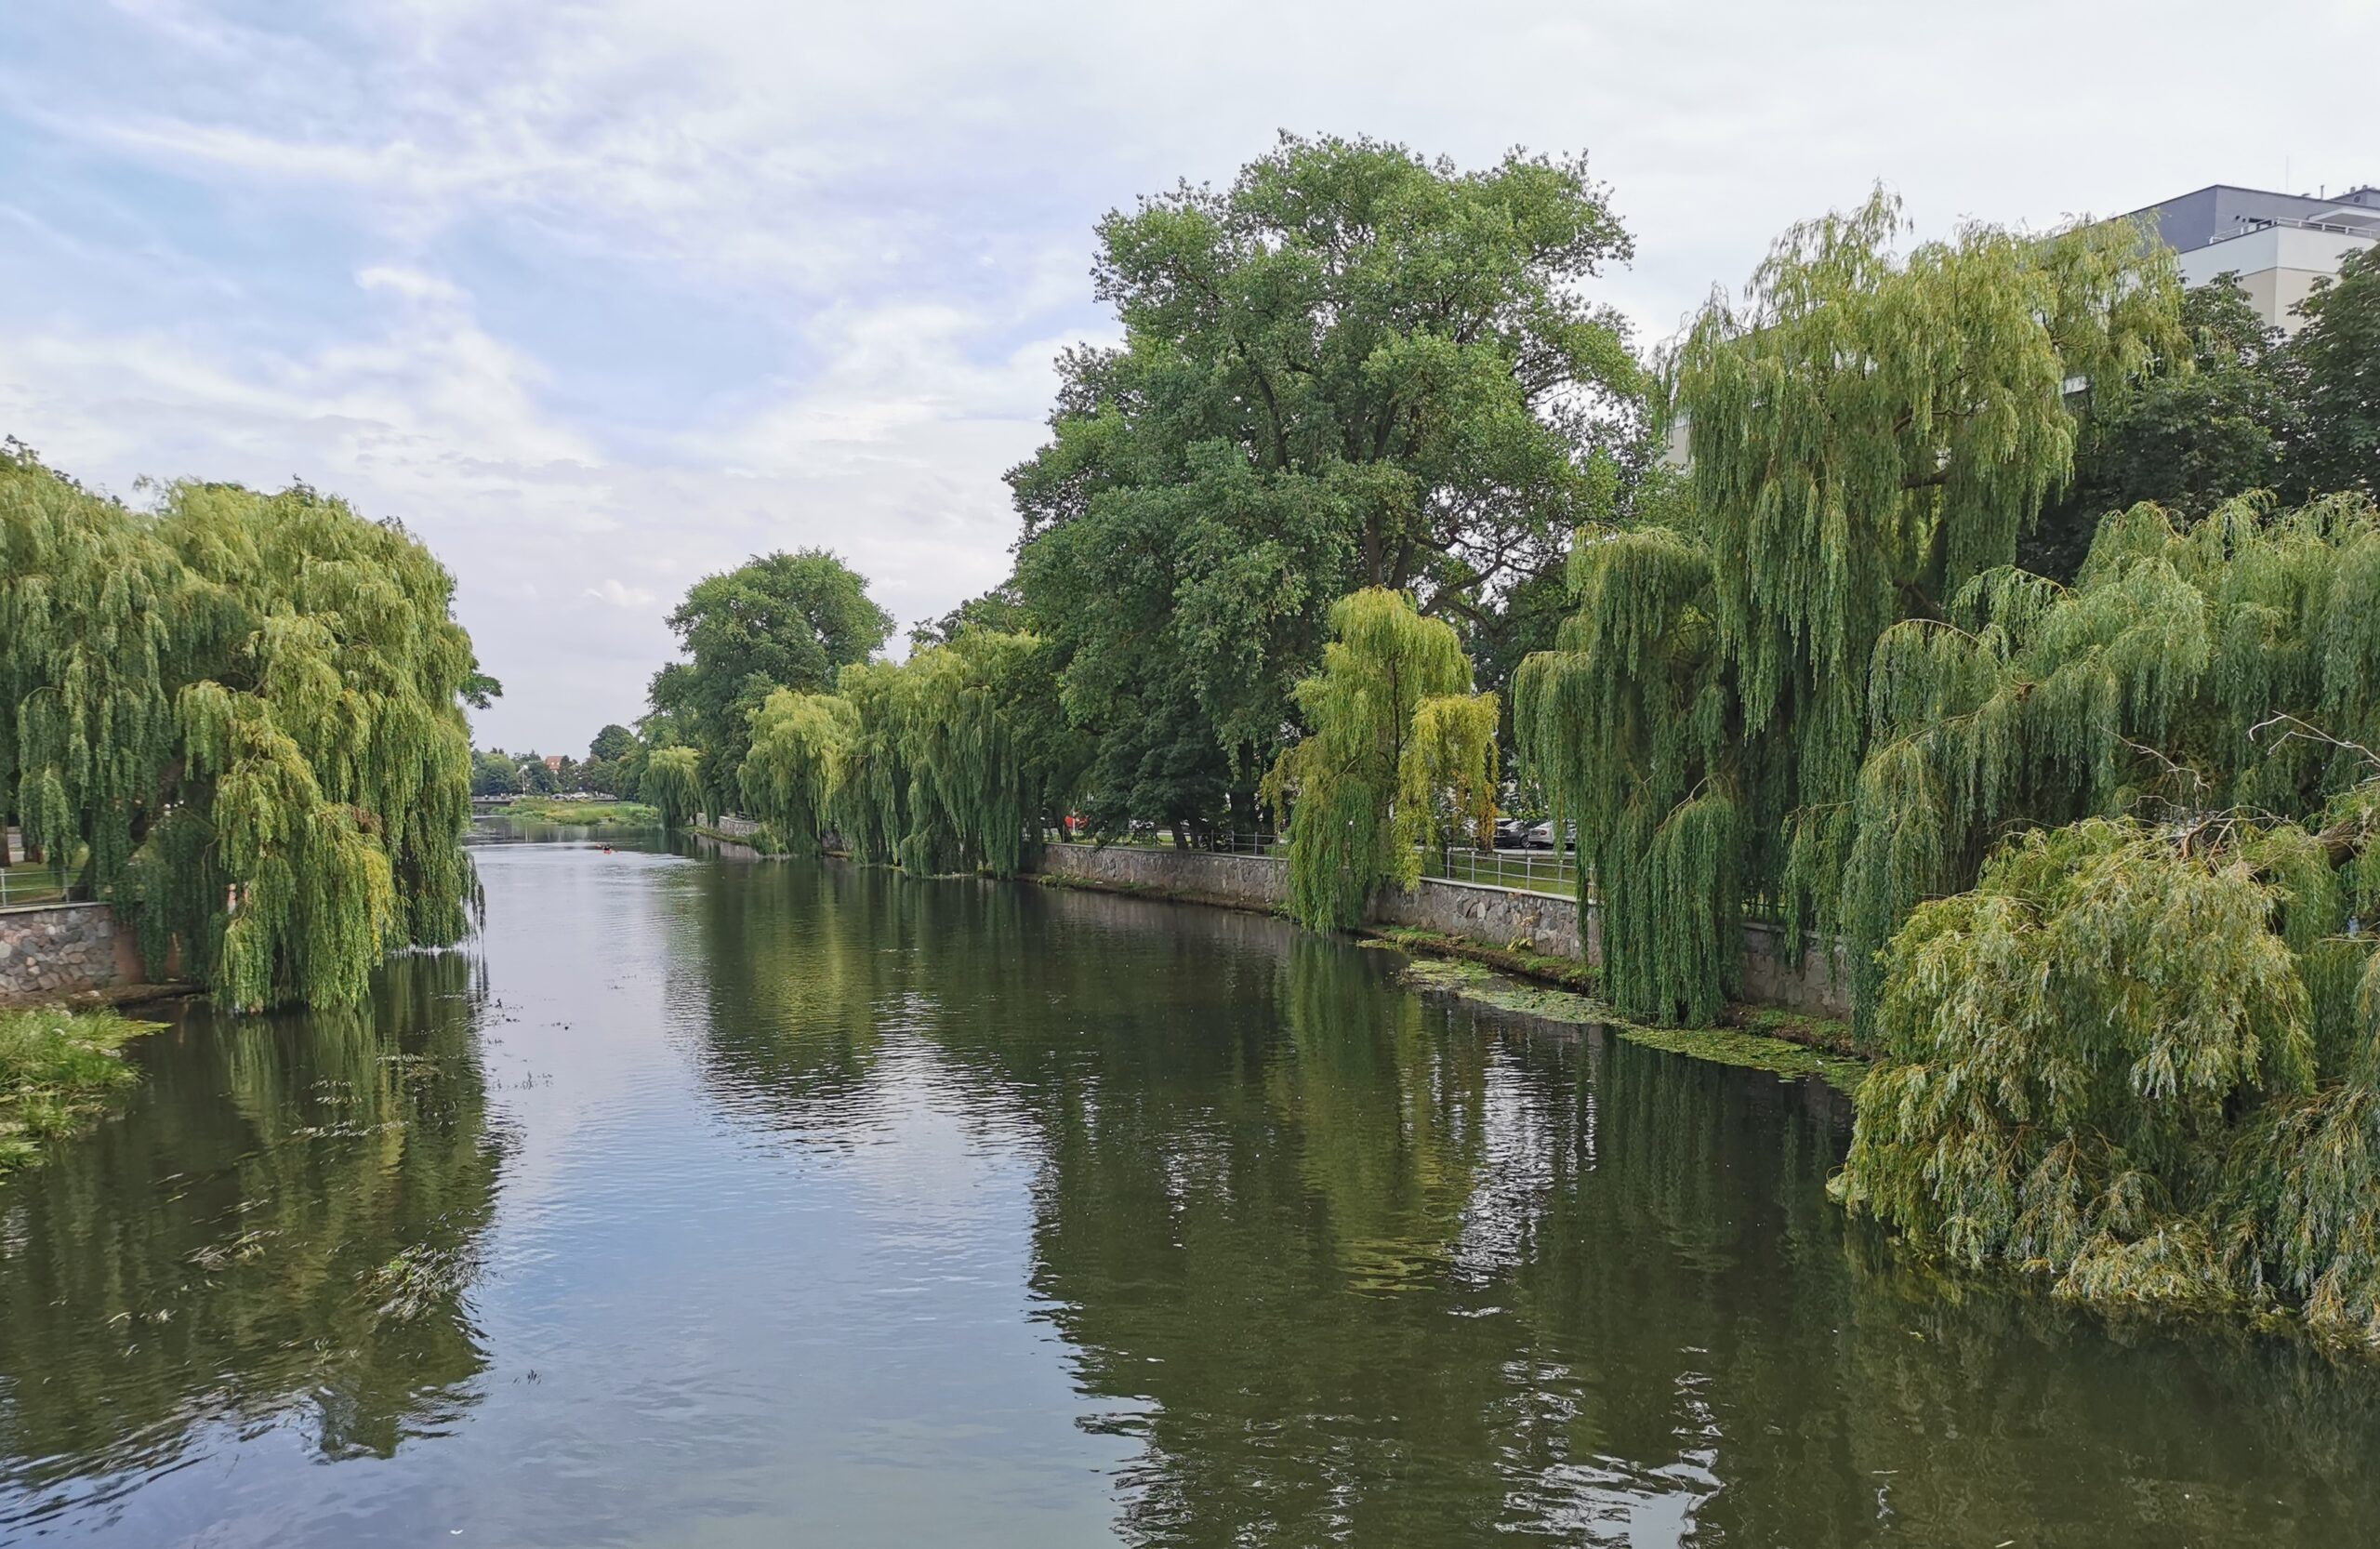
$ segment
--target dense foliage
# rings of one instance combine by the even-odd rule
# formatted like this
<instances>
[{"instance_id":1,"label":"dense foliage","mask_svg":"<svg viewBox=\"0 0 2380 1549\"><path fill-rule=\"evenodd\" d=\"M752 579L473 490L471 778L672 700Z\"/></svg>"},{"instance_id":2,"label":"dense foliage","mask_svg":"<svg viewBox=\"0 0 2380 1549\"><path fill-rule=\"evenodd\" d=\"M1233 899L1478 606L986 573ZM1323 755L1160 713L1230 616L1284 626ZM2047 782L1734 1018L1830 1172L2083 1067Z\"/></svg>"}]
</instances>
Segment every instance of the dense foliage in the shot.
<instances>
[{"instance_id":1,"label":"dense foliage","mask_svg":"<svg viewBox=\"0 0 2380 1549\"><path fill-rule=\"evenodd\" d=\"M1949 621L1900 625L1878 647L1874 692L1878 743L1861 777L1861 845L1853 868L1855 950L1877 947L1882 1064L1867 1084L1843 1193L1884 1219L1977 1262L2002 1259L2053 1273L2064 1291L2097 1299L2300 1304L2326 1335L2380 1343L2379 1166L2380 1001L2367 930L2380 893L2366 850L2380 807L2380 510L2342 495L2291 512L2242 499L2187 524L2147 504L2109 518L2073 589L2008 571L1977 579Z\"/></svg>"},{"instance_id":2,"label":"dense foliage","mask_svg":"<svg viewBox=\"0 0 2380 1549\"><path fill-rule=\"evenodd\" d=\"M658 810L666 827L678 829L705 812L699 754L690 747L673 746L654 748L648 757L639 789L642 801Z\"/></svg>"},{"instance_id":3,"label":"dense foliage","mask_svg":"<svg viewBox=\"0 0 2380 1549\"><path fill-rule=\"evenodd\" d=\"M2002 1263L2052 1276L2059 1293L2097 1302L2189 1307L2298 1307L2318 1337L2380 1347L2380 974L2352 921L2380 900L2360 853L2380 819L2380 795L2369 785L2341 798L2323 830L2243 818L2181 827L2104 818L2033 833L1995 855L1974 890L1923 906L1893 944L1881 1020L1886 1057L1863 1086L1853 1151L1835 1188L1848 1203L1973 1264Z\"/></svg>"},{"instance_id":4,"label":"dense foliage","mask_svg":"<svg viewBox=\"0 0 2380 1549\"><path fill-rule=\"evenodd\" d=\"M2305 324L2289 347L2300 408L2288 448L2294 488L2306 492L2355 490L2380 498L2380 246L2367 246L2345 258L2336 280L2321 279L2298 309Z\"/></svg>"},{"instance_id":5,"label":"dense foliage","mask_svg":"<svg viewBox=\"0 0 2380 1549\"><path fill-rule=\"evenodd\" d=\"M1295 697L1310 733L1283 751L1265 782L1265 796L1276 810L1290 809L1289 911L1309 927L1345 928L1361 923L1369 897L1385 882L1410 888L1419 876L1421 849L1448 830L1477 832L1495 811L1497 700L1472 693L1472 668L1449 625L1420 616L1408 597L1381 588L1351 593L1333 607L1320 671L1298 684Z\"/></svg>"},{"instance_id":6,"label":"dense foliage","mask_svg":"<svg viewBox=\"0 0 2380 1549\"><path fill-rule=\"evenodd\" d=\"M1116 305L1125 342L1066 354L1050 444L1010 476L1025 527L1013 592L1054 654L1064 711L1093 746L1078 808L1105 832L1144 818L1190 831L1261 826L1252 788L1298 713L1292 691L1318 661L1332 603L1365 586L1414 593L1423 612L1470 632L1513 589L1556 567L1568 531L1611 505L1617 458L1634 454L1640 375L1615 314L1587 298L1602 265L1627 258L1631 245L1581 162L1515 155L1469 174L1378 141L1287 139L1223 190L1185 187L1104 220L1096 272L1100 298Z\"/></svg>"},{"instance_id":7,"label":"dense foliage","mask_svg":"<svg viewBox=\"0 0 2380 1549\"><path fill-rule=\"evenodd\" d=\"M738 773L750 744L753 714L776 687L829 692L841 667L866 660L882 646L892 629L892 619L867 597L864 579L824 549L759 556L734 570L695 583L668 619L689 658L657 670L649 688L653 708L671 723L673 740L697 752L699 796L690 810L720 812L736 804Z\"/></svg>"},{"instance_id":8,"label":"dense foliage","mask_svg":"<svg viewBox=\"0 0 2380 1549\"><path fill-rule=\"evenodd\" d=\"M370 969L390 947L449 945L466 933L478 885L458 841L468 816L470 757L462 704L492 692L451 612L452 578L401 526L361 520L342 502L298 485L273 496L222 484L173 484L153 515L84 491L20 452L0 462L0 770L29 843L78 858L80 881L133 919L152 965L161 970L172 952L225 1003L249 1009L286 1001L333 1005L360 999Z\"/></svg>"},{"instance_id":9,"label":"dense foliage","mask_svg":"<svg viewBox=\"0 0 2380 1549\"><path fill-rule=\"evenodd\" d=\"M842 776L843 763L857 731L857 719L850 701L835 695L803 693L781 688L774 691L754 713L751 747L738 774L746 812L768 825L797 854L816 854L829 822L829 809Z\"/></svg>"},{"instance_id":10,"label":"dense foliage","mask_svg":"<svg viewBox=\"0 0 2380 1549\"><path fill-rule=\"evenodd\" d=\"M1896 202L1881 192L1858 211L1797 226L1778 242L1741 307L1715 298L1696 323L1676 362L1676 404L1689 424L1692 467L1684 497L1630 530L1591 532L1579 545L1575 582L1586 606L1554 652L1523 669L1516 722L1556 808L1576 817L1605 896L1606 964L1622 1012L1659 1020L1708 1016L1730 984L1730 925L1749 895L1782 911L1790 930L1833 924L1854 826L1853 789L1865 748L1866 668L1879 636L1902 618L1936 616L1973 576L2014 560L2017 537L2069 473L2076 430L2068 383L2121 378L2178 338L2171 254L2145 249L2131 227L2083 227L2045 239L1978 225L1897 256L1904 226Z\"/></svg>"}]
</instances>

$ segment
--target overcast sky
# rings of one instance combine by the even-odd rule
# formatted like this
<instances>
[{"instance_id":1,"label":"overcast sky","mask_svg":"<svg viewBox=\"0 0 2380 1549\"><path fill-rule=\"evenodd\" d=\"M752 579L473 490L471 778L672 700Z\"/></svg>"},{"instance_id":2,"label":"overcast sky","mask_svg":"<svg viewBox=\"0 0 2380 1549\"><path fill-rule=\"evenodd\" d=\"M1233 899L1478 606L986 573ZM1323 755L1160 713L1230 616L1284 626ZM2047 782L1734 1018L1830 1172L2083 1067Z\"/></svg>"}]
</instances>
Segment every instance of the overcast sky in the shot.
<instances>
[{"instance_id":1,"label":"overcast sky","mask_svg":"<svg viewBox=\"0 0 2380 1549\"><path fill-rule=\"evenodd\" d=\"M760 0L8 0L0 28L0 424L67 470L129 496L139 475L313 483L408 524L458 576L458 611L508 695L477 721L483 742L575 752L604 721L630 721L672 642L662 616L692 579L768 549L827 545L860 568L903 623L940 613L1003 576L1013 525L998 474L1038 444L1061 346L1114 336L1088 283L1091 226L1102 212L1183 179L1223 180L1283 129L1382 136L1476 166L1511 146L1589 152L1638 249L1604 289L1648 342L1671 335L1714 282L1739 285L1779 227L1889 183L1929 234L1965 216L2034 223L2124 210L2215 181L2331 189L2380 177L2366 65L2380 54L2380 5L2313 4L834 4Z\"/></svg>"}]
</instances>

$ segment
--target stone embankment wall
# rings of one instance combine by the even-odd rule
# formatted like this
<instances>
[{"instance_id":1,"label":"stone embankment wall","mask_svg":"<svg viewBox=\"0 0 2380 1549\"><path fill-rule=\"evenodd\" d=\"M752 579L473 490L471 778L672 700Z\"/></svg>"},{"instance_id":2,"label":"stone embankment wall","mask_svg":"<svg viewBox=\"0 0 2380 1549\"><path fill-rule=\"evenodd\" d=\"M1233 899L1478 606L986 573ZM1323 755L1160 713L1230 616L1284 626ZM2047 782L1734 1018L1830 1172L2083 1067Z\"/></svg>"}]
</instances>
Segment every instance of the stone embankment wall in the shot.
<instances>
[{"instance_id":1,"label":"stone embankment wall","mask_svg":"<svg viewBox=\"0 0 2380 1549\"><path fill-rule=\"evenodd\" d=\"M1105 847L1064 843L1045 846L1042 872L1095 886L1268 910L1282 906L1288 898L1288 863L1276 857L1122 845Z\"/></svg>"},{"instance_id":2,"label":"stone embankment wall","mask_svg":"<svg viewBox=\"0 0 2380 1549\"><path fill-rule=\"evenodd\" d=\"M1372 922L1421 929L1502 949L1526 941L1527 949L1544 956L1597 961L1600 955L1600 940L1581 941L1580 909L1574 899L1451 880L1422 879L1409 894L1392 886L1382 889L1372 899L1368 916Z\"/></svg>"},{"instance_id":3,"label":"stone embankment wall","mask_svg":"<svg viewBox=\"0 0 2380 1549\"><path fill-rule=\"evenodd\" d=\"M1386 887L1371 900L1369 922L1420 929L1503 949L1523 942L1539 954L1600 962L1600 923L1593 907L1582 913L1573 898L1425 878L1411 893ZM1280 858L1133 846L1052 844L1046 848L1041 870L1080 884L1262 909L1278 908L1288 896L1287 862ZM1747 1000L1823 1016L1847 1016L1849 987L1838 947L1832 966L1823 944L1812 936L1796 960L1784 947L1782 931L1767 922L1746 921L1742 987Z\"/></svg>"},{"instance_id":4,"label":"stone embankment wall","mask_svg":"<svg viewBox=\"0 0 2380 1549\"><path fill-rule=\"evenodd\" d=\"M103 903L62 903L0 909L0 1005L34 1002L141 982L142 968L133 933L118 924L110 907Z\"/></svg>"}]
</instances>

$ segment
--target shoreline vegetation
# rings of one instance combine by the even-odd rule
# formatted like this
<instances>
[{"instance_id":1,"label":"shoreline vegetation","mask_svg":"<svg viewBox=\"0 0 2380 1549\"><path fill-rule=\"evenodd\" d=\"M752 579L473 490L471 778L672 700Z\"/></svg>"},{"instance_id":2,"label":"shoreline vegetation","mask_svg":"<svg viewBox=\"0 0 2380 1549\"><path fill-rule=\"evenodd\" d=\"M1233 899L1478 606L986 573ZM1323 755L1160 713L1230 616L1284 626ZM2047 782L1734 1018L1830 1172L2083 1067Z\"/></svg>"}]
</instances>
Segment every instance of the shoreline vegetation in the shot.
<instances>
[{"instance_id":1,"label":"shoreline vegetation","mask_svg":"<svg viewBox=\"0 0 2380 1549\"><path fill-rule=\"evenodd\" d=\"M72 1133L107 1108L110 1096L133 1083L136 1075L121 1053L130 1039L160 1029L162 1024L133 1020L113 1010L70 1011L59 1005L0 1011L0 1175L39 1161L44 1144Z\"/></svg>"},{"instance_id":2,"label":"shoreline vegetation","mask_svg":"<svg viewBox=\"0 0 2380 1549\"><path fill-rule=\"evenodd\" d=\"M662 826L659 809L641 802L624 801L576 801L541 797L522 797L489 814L516 820L556 824L560 826L657 828Z\"/></svg>"},{"instance_id":3,"label":"shoreline vegetation","mask_svg":"<svg viewBox=\"0 0 2380 1549\"><path fill-rule=\"evenodd\" d=\"M1847 1095L1854 1094L1874 1057L1858 1051L1849 1023L1743 1002L1730 1002L1709 1025L1682 1027L1645 1026L1620 1015L1603 997L1603 977L1590 964L1512 947L1500 947L1408 926L1366 926L1350 929L1364 944L1403 951L1411 960L1407 981L1424 992L1451 996L1541 1021L1604 1027L1632 1041L1713 1063L1767 1070L1788 1079L1815 1075ZM1268 907L1197 892L1099 881L1037 871L1029 879L1040 886L1155 899L1264 914L1297 922L1288 905ZM692 824L685 830L719 843L740 846L764 858L793 858L782 844L770 845L768 829L742 837ZM866 865L846 852L829 850L819 857ZM948 873L991 880L1011 880L985 871Z\"/></svg>"}]
</instances>

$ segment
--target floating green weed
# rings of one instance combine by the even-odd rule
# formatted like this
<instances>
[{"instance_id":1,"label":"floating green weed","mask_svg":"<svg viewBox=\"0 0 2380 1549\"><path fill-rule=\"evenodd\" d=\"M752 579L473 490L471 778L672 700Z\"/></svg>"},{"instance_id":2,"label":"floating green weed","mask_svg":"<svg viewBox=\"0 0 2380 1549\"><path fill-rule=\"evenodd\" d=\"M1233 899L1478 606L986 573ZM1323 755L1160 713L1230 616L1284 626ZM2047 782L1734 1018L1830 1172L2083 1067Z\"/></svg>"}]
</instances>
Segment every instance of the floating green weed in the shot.
<instances>
[{"instance_id":1,"label":"floating green weed","mask_svg":"<svg viewBox=\"0 0 2380 1549\"><path fill-rule=\"evenodd\" d=\"M0 1012L0 1173L37 1159L41 1144L69 1132L102 1107L105 1094L135 1079L121 1058L121 1046L133 1037L153 1030L156 1025L133 1021L112 1011L74 1013L53 1007Z\"/></svg>"},{"instance_id":2,"label":"floating green weed","mask_svg":"<svg viewBox=\"0 0 2380 1549\"><path fill-rule=\"evenodd\" d=\"M1717 1027L1683 1029L1642 1027L1617 1018L1606 1005L1581 994L1514 981L1473 961L1417 958L1404 971L1408 983L1511 1013L1553 1021L1605 1027L1628 1041L1719 1064L1765 1070L1785 1078L1815 1076L1847 1092L1856 1091L1866 1073L1865 1064L1764 1033Z\"/></svg>"}]
</instances>

